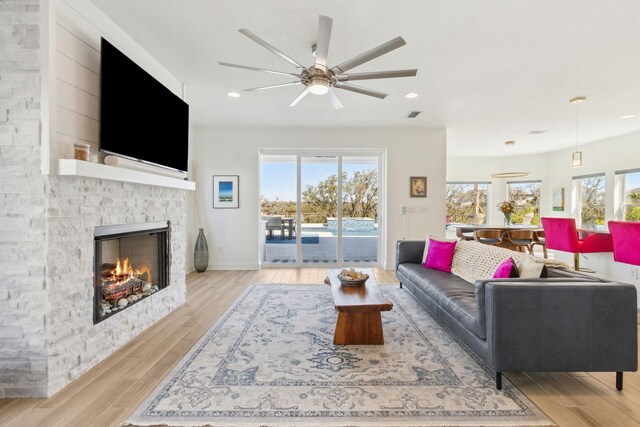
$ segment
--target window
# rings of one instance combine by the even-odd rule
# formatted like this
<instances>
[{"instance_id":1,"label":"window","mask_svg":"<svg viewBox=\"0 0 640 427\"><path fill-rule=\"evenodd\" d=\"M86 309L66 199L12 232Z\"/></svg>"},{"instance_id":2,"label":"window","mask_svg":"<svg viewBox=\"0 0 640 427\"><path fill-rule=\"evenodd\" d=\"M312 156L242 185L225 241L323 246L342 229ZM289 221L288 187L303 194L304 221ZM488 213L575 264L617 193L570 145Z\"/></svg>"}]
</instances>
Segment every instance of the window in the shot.
<instances>
[{"instance_id":1,"label":"window","mask_svg":"<svg viewBox=\"0 0 640 427\"><path fill-rule=\"evenodd\" d=\"M487 210L490 182L463 183L451 182L446 184L446 223L471 223L475 217L479 223L487 223Z\"/></svg>"},{"instance_id":2,"label":"window","mask_svg":"<svg viewBox=\"0 0 640 427\"><path fill-rule=\"evenodd\" d=\"M621 215L616 215L621 219L625 221L640 221L640 169L634 169L636 170L616 171L616 176L620 190L620 211Z\"/></svg>"},{"instance_id":3,"label":"window","mask_svg":"<svg viewBox=\"0 0 640 427\"><path fill-rule=\"evenodd\" d=\"M526 214L533 214L530 224L536 225L540 224L540 195L541 181L523 181L521 182L508 182L507 187L508 199L514 203L516 208L515 211L511 216L512 223L517 224L523 223L524 218Z\"/></svg>"},{"instance_id":4,"label":"window","mask_svg":"<svg viewBox=\"0 0 640 427\"><path fill-rule=\"evenodd\" d=\"M579 227L584 229L599 230L606 230L605 213L605 184L606 182L604 174L589 175L573 177L577 194L577 200L579 209L577 221Z\"/></svg>"}]
</instances>

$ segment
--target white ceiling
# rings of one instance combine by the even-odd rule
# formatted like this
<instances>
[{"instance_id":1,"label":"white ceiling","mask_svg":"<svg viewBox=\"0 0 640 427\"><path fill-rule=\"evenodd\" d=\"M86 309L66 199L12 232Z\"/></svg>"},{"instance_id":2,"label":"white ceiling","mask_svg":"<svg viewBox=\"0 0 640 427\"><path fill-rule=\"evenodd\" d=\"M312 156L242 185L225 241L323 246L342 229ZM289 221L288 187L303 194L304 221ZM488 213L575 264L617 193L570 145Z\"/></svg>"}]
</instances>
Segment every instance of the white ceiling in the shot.
<instances>
[{"instance_id":1,"label":"white ceiling","mask_svg":"<svg viewBox=\"0 0 640 427\"><path fill-rule=\"evenodd\" d=\"M576 108L567 101L575 96L588 96L587 102L580 105L580 144L640 130L640 0L400 0L303 1L299 0L91 0L185 84L193 122L196 126L349 127L447 127L449 156L500 156L546 152L574 146L576 135ZM335 90L345 108L336 111L325 97L309 95L295 107L287 107L302 87L292 86L256 92L242 92L246 88L288 82L295 78L218 66L219 61L292 72L296 69L237 31L244 27L302 64L312 65L311 45L315 43L319 13L334 18L328 62L331 67L400 35L407 45L350 71L355 72L418 68L418 77L363 81L355 83L390 94L383 100L340 90ZM412 109L424 112L414 120L405 117ZM243 97L234 100L225 94L230 91L241 92ZM404 99L407 92L418 92L418 99ZM547 130L543 135L528 135L531 130ZM516 140L516 146L504 147L505 140ZM638 117L624 120L619 117L631 114Z\"/></svg>"}]
</instances>

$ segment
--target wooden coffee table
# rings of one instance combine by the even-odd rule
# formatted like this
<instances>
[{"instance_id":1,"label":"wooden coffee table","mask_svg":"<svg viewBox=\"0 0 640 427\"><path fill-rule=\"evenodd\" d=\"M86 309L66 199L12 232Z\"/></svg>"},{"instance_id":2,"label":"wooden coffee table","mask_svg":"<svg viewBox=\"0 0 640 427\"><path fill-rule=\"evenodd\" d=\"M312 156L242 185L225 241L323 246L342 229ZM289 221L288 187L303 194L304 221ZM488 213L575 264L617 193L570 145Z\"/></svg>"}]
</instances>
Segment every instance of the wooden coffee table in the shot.
<instances>
[{"instance_id":1,"label":"wooden coffee table","mask_svg":"<svg viewBox=\"0 0 640 427\"><path fill-rule=\"evenodd\" d=\"M384 297L374 278L373 273L370 269L360 269L370 276L364 285L356 287L342 286L337 276L341 269L329 271L326 281L331 287L332 294L338 314L333 343L337 345L383 345L384 341L381 316L381 311L390 311L394 305Z\"/></svg>"}]
</instances>

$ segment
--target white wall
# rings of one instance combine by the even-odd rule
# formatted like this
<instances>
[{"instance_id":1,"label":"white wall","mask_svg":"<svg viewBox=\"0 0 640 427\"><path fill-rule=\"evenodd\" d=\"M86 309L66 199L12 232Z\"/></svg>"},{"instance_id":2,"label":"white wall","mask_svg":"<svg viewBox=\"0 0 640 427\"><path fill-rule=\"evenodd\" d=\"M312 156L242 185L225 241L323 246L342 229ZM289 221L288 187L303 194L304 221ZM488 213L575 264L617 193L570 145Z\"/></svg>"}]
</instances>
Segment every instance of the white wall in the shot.
<instances>
[{"instance_id":1,"label":"white wall","mask_svg":"<svg viewBox=\"0 0 640 427\"><path fill-rule=\"evenodd\" d=\"M503 215L494 207L498 202L506 198L506 180L491 179L490 173L513 171L528 171L532 174L519 180L542 179L541 196L541 216L570 217L576 212L575 199L572 195L572 176L605 172L606 180L606 221L615 219L614 204L615 186L615 171L640 168L640 132L581 145L579 149L583 152L583 166L579 168L571 168L571 153L575 150L569 149L532 156L520 156L497 158L447 158L447 181L492 181L491 190L492 223L500 223ZM581 258L581 265L596 270L596 275L634 284L640 287L640 281L636 278L640 272L640 267L615 262L610 252L609 253L585 254L586 258ZM553 187L563 187L565 191L565 212L552 211L552 191ZM555 257L573 265L572 255L557 251Z\"/></svg>"},{"instance_id":2,"label":"white wall","mask_svg":"<svg viewBox=\"0 0 640 427\"><path fill-rule=\"evenodd\" d=\"M198 161L197 192L210 254L209 269L238 268L258 268L259 168L259 149L266 148L319 149L360 148L387 149L387 190L386 210L388 234L386 248L386 268L394 269L396 241L402 238L402 223L399 206L407 204L407 239L424 239L427 234L444 237L444 212L446 141L446 129L350 129L256 128L252 129L218 128L195 128L193 157ZM212 209L212 175L240 175L240 209ZM409 176L427 176L428 182L427 198L409 198Z\"/></svg>"}]
</instances>

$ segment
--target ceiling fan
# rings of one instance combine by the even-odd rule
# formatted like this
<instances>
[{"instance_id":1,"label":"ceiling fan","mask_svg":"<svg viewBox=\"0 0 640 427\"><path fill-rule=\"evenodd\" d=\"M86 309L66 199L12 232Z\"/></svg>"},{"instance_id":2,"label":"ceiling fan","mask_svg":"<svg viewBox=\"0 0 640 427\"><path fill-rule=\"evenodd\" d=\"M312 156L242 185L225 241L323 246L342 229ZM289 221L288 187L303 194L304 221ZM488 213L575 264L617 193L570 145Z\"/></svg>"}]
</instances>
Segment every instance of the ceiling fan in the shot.
<instances>
[{"instance_id":1,"label":"ceiling fan","mask_svg":"<svg viewBox=\"0 0 640 427\"><path fill-rule=\"evenodd\" d=\"M295 106L309 93L317 95L327 95L332 105L337 109L343 108L333 89L341 89L382 99L386 98L386 93L347 83L352 81L416 76L417 69L353 73L349 74L345 72L405 45L406 43L402 37L397 37L370 50L331 68L327 64L327 58L333 20L327 16L319 15L317 43L312 47L312 51L315 55L315 63L307 67L296 61L246 29L242 29L238 31L296 68L296 72L284 72L222 62L218 65L248 70L295 77L295 81L243 90L248 92L275 88L296 85L303 85L305 89L288 105L291 107Z\"/></svg>"}]
</instances>

